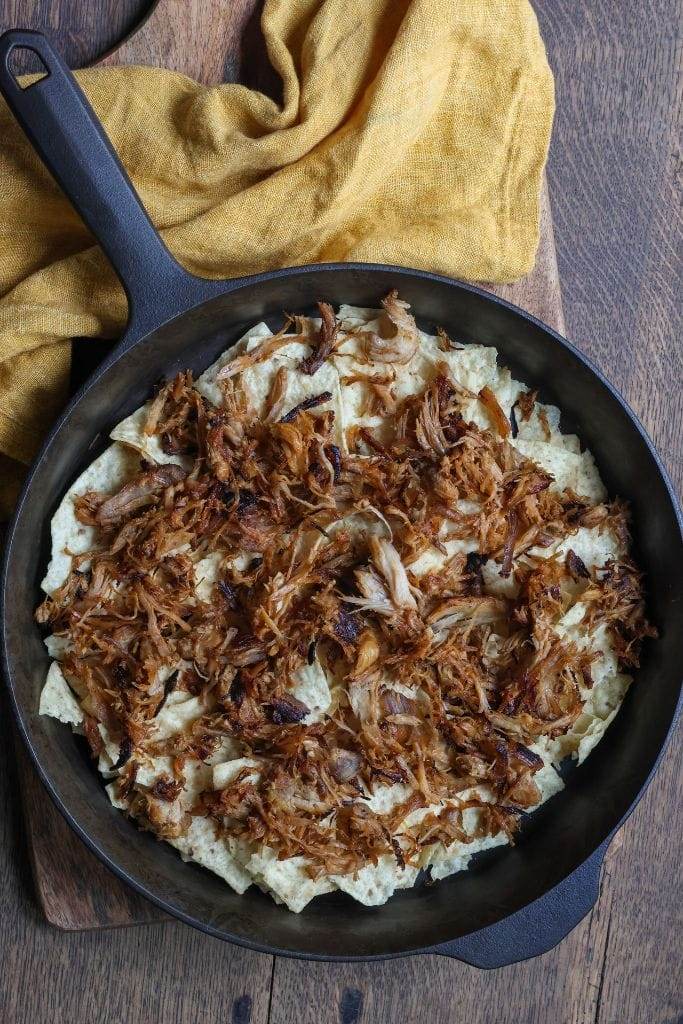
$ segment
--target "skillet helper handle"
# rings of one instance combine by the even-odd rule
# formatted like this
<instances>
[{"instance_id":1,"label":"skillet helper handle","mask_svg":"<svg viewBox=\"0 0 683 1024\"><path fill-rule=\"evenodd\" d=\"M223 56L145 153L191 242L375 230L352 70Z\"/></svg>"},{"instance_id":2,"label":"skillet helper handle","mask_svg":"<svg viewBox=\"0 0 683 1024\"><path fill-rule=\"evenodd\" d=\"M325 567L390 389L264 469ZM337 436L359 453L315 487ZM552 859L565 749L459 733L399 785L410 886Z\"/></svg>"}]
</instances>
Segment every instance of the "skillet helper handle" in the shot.
<instances>
[{"instance_id":1,"label":"skillet helper handle","mask_svg":"<svg viewBox=\"0 0 683 1024\"><path fill-rule=\"evenodd\" d=\"M101 245L123 285L129 302L129 320L124 345L155 328L175 315L220 292L218 283L197 278L185 271L170 254L153 225L105 132L72 73L44 35L32 31L14 30L0 36L0 90L12 112L44 163ZM11 57L14 50L28 50L38 57L47 75L23 89L11 69Z\"/></svg>"},{"instance_id":2,"label":"skillet helper handle","mask_svg":"<svg viewBox=\"0 0 683 1024\"><path fill-rule=\"evenodd\" d=\"M429 952L452 957L481 969L493 969L512 965L550 951L570 933L593 908L599 896L602 863L609 843L609 838L581 865L569 876L539 899L495 924L451 942L432 948Z\"/></svg>"}]
</instances>

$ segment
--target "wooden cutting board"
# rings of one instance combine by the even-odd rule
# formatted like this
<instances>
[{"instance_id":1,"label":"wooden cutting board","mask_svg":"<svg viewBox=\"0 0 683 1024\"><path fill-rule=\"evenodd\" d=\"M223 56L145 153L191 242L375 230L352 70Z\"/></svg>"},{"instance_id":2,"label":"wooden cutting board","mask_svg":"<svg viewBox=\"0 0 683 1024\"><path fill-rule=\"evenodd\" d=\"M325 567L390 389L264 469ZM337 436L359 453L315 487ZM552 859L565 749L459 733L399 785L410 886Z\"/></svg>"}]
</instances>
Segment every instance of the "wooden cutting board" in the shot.
<instances>
[{"instance_id":1,"label":"wooden cutting board","mask_svg":"<svg viewBox=\"0 0 683 1024\"><path fill-rule=\"evenodd\" d=\"M266 91L276 83L258 29L259 0L183 0L158 0L146 21L126 40L99 63L148 64L180 71L207 84L239 80ZM49 800L23 749L19 751L23 802L30 853L37 894L48 922L64 930L105 928L164 920L165 915L116 879L78 840ZM525 279L513 285L491 287L492 292L524 308L563 334L564 323L548 188L544 182L542 197L541 236L535 269Z\"/></svg>"}]
</instances>

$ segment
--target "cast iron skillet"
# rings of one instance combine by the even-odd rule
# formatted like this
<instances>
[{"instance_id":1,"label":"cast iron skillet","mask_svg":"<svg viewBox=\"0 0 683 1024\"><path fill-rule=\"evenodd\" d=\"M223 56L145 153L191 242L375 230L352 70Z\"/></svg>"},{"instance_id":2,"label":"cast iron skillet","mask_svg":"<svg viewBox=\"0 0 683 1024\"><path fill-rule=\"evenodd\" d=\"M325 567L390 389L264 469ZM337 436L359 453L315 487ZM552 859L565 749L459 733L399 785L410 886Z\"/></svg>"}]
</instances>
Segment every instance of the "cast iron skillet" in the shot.
<instances>
[{"instance_id":1,"label":"cast iron skillet","mask_svg":"<svg viewBox=\"0 0 683 1024\"><path fill-rule=\"evenodd\" d=\"M2 629L5 673L19 729L48 792L70 825L95 854L124 881L169 913L209 933L255 949L313 959L368 960L419 952L446 954L481 967L495 967L523 960L552 948L591 909L598 895L601 863L610 840L638 801L656 768L677 713L683 657L683 543L680 512L665 470L634 414L600 373L564 339L524 312L471 286L423 272L387 266L348 264L291 268L231 281L200 281L181 268L162 244L105 135L68 69L40 33L10 32L0 38L0 89L38 153L100 242L125 287L130 307L127 332L57 421L30 473L8 536L2 588ZM585 765L570 773L566 790L531 816L516 847L484 854L472 869L439 883L396 894L383 908L367 909L338 893L317 899L300 915L291 914L253 888L240 897L210 872L184 863L170 847L141 832L110 805L96 772L89 767L69 729L36 713L49 660L32 617L49 551L49 521L68 485L105 445L110 428L144 401L156 380L185 367L201 370L255 321L310 307L318 299L372 306L393 286L427 325L443 324L454 338L498 346L502 361L564 411L563 427L576 430L595 454L607 487L632 502L638 560L646 571L651 615L662 637L647 645L637 681L611 729ZM28 48L40 57L49 75L23 91L10 72L9 57L16 47Z\"/></svg>"}]
</instances>

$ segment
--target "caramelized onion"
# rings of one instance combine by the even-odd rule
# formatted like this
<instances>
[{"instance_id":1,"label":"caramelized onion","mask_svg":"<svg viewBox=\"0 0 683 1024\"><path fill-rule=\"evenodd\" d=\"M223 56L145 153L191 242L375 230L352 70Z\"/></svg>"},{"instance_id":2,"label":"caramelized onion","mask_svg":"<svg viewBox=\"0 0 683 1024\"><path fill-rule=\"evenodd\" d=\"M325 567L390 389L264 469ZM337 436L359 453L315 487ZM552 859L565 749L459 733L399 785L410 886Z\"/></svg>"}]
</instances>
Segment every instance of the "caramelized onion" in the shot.
<instances>
[{"instance_id":1,"label":"caramelized onion","mask_svg":"<svg viewBox=\"0 0 683 1024\"><path fill-rule=\"evenodd\" d=\"M382 709L386 715L412 715L416 707L415 701L411 698L399 691L390 689L383 689L380 698Z\"/></svg>"},{"instance_id":2,"label":"caramelized onion","mask_svg":"<svg viewBox=\"0 0 683 1024\"><path fill-rule=\"evenodd\" d=\"M356 778L361 764L361 758L359 754L345 749L337 748L330 754L330 771L336 781L340 783L344 783Z\"/></svg>"},{"instance_id":3,"label":"caramelized onion","mask_svg":"<svg viewBox=\"0 0 683 1024\"><path fill-rule=\"evenodd\" d=\"M566 557L566 567L569 574L573 579L577 581L582 578L585 579L590 579L590 574L583 561L576 554L572 549L568 549Z\"/></svg>"},{"instance_id":4,"label":"caramelized onion","mask_svg":"<svg viewBox=\"0 0 683 1024\"><path fill-rule=\"evenodd\" d=\"M511 424L501 407L493 391L487 385L479 391L479 398L489 414L497 431L501 437L506 438L511 434Z\"/></svg>"},{"instance_id":5,"label":"caramelized onion","mask_svg":"<svg viewBox=\"0 0 683 1024\"><path fill-rule=\"evenodd\" d=\"M314 375L322 364L336 350L338 338L338 324L332 306L322 301L318 306L321 317L321 325L314 350L299 365L299 370L308 375Z\"/></svg>"},{"instance_id":6,"label":"caramelized onion","mask_svg":"<svg viewBox=\"0 0 683 1024\"><path fill-rule=\"evenodd\" d=\"M291 423L301 413L317 407L332 400L332 396L331 392L326 391L317 395L308 397L292 409L280 419L280 423Z\"/></svg>"},{"instance_id":7,"label":"caramelized onion","mask_svg":"<svg viewBox=\"0 0 683 1024\"><path fill-rule=\"evenodd\" d=\"M275 697L271 700L272 715L273 722L277 724L288 724L301 722L310 712L310 708L291 694L288 694Z\"/></svg>"}]
</instances>

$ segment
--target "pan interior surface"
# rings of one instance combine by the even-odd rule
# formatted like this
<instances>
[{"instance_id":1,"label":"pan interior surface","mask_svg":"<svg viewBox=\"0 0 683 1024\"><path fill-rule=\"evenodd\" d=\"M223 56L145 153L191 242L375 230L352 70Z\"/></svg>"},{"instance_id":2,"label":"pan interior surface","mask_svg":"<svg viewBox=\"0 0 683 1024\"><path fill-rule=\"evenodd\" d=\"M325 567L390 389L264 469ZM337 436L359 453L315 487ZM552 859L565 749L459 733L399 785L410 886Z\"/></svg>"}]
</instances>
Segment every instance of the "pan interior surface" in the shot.
<instances>
[{"instance_id":1,"label":"pan interior surface","mask_svg":"<svg viewBox=\"0 0 683 1024\"><path fill-rule=\"evenodd\" d=\"M543 895L584 861L618 825L649 779L676 713L683 658L683 545L677 511L655 453L617 395L580 357L537 322L467 286L409 271L348 266L280 272L255 278L182 315L140 341L95 377L52 437L35 468L9 541L4 589L4 635L6 668L21 727L50 791L77 830L117 872L172 913L208 931L251 946L316 957L362 958L387 956L438 945L492 924ZM496 346L500 362L563 411L562 429L576 432L593 452L609 492L631 502L636 556L645 572L650 617L661 637L645 646L641 668L613 726L585 764L571 773L566 790L530 817L515 848L492 851L469 869L437 884L397 893L383 908L365 908L339 893L314 900L300 916L288 912L253 887L240 897L215 876L194 864L184 864L173 849L141 831L110 805L97 771L87 766L71 731L54 720L37 716L38 698L49 662L33 614L49 550L49 521L68 485L105 445L109 429L148 398L152 385L186 366L199 372L255 322L309 309L317 300L375 306L393 286L409 302L423 328L442 324L454 340Z\"/></svg>"}]
</instances>

